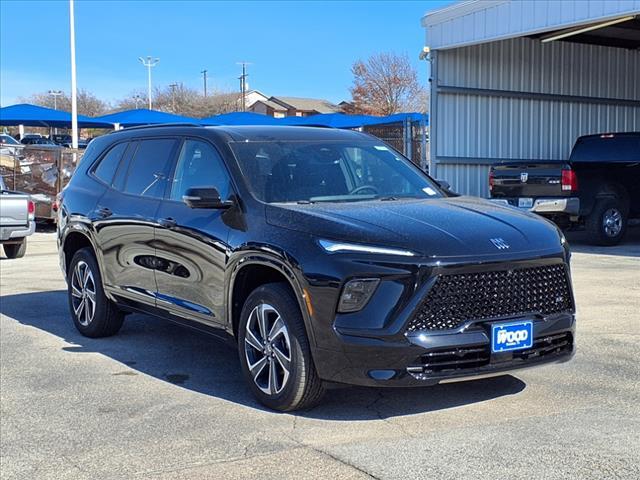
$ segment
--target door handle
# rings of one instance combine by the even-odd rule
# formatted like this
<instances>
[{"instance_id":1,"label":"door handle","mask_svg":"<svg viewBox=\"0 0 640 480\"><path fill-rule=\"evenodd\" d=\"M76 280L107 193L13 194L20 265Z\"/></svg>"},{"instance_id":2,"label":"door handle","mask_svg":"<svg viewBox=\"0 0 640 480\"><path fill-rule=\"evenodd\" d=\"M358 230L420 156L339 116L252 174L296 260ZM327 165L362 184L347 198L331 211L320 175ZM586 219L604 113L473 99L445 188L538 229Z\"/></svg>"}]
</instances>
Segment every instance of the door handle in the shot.
<instances>
[{"instance_id":1,"label":"door handle","mask_svg":"<svg viewBox=\"0 0 640 480\"><path fill-rule=\"evenodd\" d=\"M105 218L110 217L113 213L109 208L105 207L102 207L98 209L98 214L101 218Z\"/></svg>"},{"instance_id":2,"label":"door handle","mask_svg":"<svg viewBox=\"0 0 640 480\"><path fill-rule=\"evenodd\" d=\"M158 219L158 221L159 225L165 228L171 229L175 227L177 224L176 220L170 217L168 218L164 218Z\"/></svg>"}]
</instances>

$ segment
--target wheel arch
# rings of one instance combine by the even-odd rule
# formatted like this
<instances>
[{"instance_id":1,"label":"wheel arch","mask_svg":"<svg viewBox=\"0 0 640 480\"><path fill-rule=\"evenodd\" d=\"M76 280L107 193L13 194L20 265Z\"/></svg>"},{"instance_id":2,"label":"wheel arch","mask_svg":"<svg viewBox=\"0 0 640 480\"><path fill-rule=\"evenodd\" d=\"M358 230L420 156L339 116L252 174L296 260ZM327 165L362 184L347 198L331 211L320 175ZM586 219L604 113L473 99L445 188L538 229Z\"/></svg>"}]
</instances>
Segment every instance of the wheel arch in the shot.
<instances>
[{"instance_id":1,"label":"wheel arch","mask_svg":"<svg viewBox=\"0 0 640 480\"><path fill-rule=\"evenodd\" d=\"M315 344L311 322L311 317L307 306L305 289L301 284L292 267L286 264L284 260L272 255L261 253L245 254L234 264L230 278L227 295L227 328L237 339L237 334L240 316L244 301L252 291L261 286L269 283L282 282L288 284L295 296L304 320L306 332L311 343Z\"/></svg>"},{"instance_id":2,"label":"wheel arch","mask_svg":"<svg viewBox=\"0 0 640 480\"><path fill-rule=\"evenodd\" d=\"M70 262L77 251L83 248L90 248L92 251L99 265L100 265L95 246L89 233L83 229L78 228L67 232L64 237L61 243L61 249L64 255L64 271L65 275L68 274Z\"/></svg>"}]
</instances>

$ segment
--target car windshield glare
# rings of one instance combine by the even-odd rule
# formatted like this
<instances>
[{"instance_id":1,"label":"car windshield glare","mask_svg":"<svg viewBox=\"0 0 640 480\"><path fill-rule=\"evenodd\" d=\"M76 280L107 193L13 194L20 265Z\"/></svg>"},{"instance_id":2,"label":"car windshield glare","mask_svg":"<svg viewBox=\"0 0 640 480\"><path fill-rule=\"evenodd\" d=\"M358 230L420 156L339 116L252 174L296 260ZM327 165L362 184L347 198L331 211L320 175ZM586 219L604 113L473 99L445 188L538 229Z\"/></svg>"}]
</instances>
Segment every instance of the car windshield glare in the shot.
<instances>
[{"instance_id":1,"label":"car windshield glare","mask_svg":"<svg viewBox=\"0 0 640 480\"><path fill-rule=\"evenodd\" d=\"M259 200L270 203L350 202L372 200L394 200L404 198L433 198L443 196L438 186L408 160L382 143L343 141L248 141L230 143L232 149L250 189Z\"/></svg>"}]
</instances>

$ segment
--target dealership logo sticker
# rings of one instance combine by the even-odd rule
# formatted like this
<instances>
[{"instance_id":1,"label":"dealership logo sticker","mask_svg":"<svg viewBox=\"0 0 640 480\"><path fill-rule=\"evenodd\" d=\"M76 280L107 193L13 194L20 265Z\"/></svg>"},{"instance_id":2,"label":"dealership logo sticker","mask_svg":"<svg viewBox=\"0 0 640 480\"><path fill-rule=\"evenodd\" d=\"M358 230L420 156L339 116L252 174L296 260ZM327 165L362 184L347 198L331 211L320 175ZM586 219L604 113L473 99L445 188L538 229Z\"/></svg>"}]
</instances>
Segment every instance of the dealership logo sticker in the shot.
<instances>
[{"instance_id":1,"label":"dealership logo sticker","mask_svg":"<svg viewBox=\"0 0 640 480\"><path fill-rule=\"evenodd\" d=\"M498 250L505 250L510 248L510 246L504 239L500 238L491 238L490 241Z\"/></svg>"},{"instance_id":2,"label":"dealership logo sticker","mask_svg":"<svg viewBox=\"0 0 640 480\"><path fill-rule=\"evenodd\" d=\"M522 183L526 183L528 179L528 173L526 172L521 172L520 177L520 179Z\"/></svg>"}]
</instances>

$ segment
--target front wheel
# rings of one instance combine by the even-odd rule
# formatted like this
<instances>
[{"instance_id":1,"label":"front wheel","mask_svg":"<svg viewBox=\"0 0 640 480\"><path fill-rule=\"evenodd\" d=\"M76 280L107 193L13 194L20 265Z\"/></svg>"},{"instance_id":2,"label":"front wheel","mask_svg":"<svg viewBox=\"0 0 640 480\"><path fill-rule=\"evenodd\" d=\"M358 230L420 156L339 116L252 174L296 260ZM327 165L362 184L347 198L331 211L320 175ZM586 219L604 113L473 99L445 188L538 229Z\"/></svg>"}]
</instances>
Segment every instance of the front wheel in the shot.
<instances>
[{"instance_id":1,"label":"front wheel","mask_svg":"<svg viewBox=\"0 0 640 480\"><path fill-rule=\"evenodd\" d=\"M586 219L586 228L591 242L598 245L605 245L609 246L618 244L622 239L626 233L627 221L627 210L618 198L606 198L598 201L595 206L592 212Z\"/></svg>"},{"instance_id":2,"label":"front wheel","mask_svg":"<svg viewBox=\"0 0 640 480\"><path fill-rule=\"evenodd\" d=\"M252 391L259 401L268 407L276 410L287 411L310 408L319 402L324 392L323 385L315 370L301 312L297 302L289 286L280 282L261 286L250 294L245 303L241 315L238 336L240 360L242 369Z\"/></svg>"},{"instance_id":3,"label":"front wheel","mask_svg":"<svg viewBox=\"0 0 640 480\"><path fill-rule=\"evenodd\" d=\"M24 237L20 243L4 244L3 247L6 256L10 259L22 258L26 252L27 243L27 239Z\"/></svg>"},{"instance_id":4,"label":"front wheel","mask_svg":"<svg viewBox=\"0 0 640 480\"><path fill-rule=\"evenodd\" d=\"M68 276L68 297L70 312L76 327L82 335L94 338L110 336L116 334L123 324L124 315L117 308L104 294L99 267L91 249L84 248L77 251L71 261Z\"/></svg>"}]
</instances>

